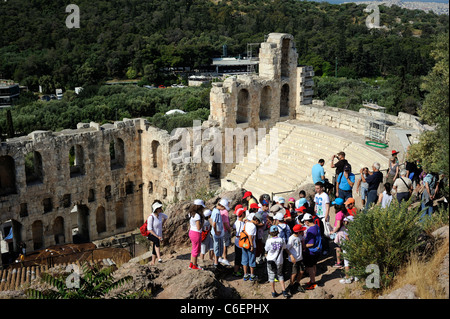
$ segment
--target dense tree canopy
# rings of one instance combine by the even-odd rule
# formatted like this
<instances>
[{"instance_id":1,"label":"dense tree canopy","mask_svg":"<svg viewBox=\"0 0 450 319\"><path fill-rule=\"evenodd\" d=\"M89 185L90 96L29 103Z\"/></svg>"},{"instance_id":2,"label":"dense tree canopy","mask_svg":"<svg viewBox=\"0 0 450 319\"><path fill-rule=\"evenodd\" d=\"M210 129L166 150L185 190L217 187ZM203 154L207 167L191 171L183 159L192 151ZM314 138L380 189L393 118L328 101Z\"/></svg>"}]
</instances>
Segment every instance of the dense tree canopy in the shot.
<instances>
[{"instance_id":1,"label":"dense tree canopy","mask_svg":"<svg viewBox=\"0 0 450 319\"><path fill-rule=\"evenodd\" d=\"M273 32L286 32L294 35L299 55L299 63L313 65L317 75L334 75L336 60L338 64L338 76L354 78L358 77L397 76L403 81L408 76L426 75L434 63L429 54L430 37L448 30L448 16L395 7L380 7L381 23L386 29L369 30L364 23L368 13L362 11L366 6L353 4L333 5L328 3L290 0L242 0L222 1L200 0L100 0L96 1L82 0L77 1L80 11L80 29L65 26L67 1L23 0L0 1L0 73L2 78L11 78L36 90L40 83L52 90L56 87L68 89L89 84L97 84L104 79L142 76L161 81L157 73L164 68L175 67L199 68L210 64L212 57L221 56L222 44L227 44L229 55L246 55L246 43L264 41L264 35Z\"/></svg>"}]
</instances>

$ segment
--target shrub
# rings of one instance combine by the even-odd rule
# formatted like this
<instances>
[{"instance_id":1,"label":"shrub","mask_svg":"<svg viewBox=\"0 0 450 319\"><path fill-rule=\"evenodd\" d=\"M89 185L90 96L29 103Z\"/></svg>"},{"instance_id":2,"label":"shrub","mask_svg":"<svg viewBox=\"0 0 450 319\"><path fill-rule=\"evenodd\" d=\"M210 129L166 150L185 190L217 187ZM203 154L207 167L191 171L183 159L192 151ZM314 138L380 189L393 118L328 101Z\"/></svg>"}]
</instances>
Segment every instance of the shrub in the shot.
<instances>
[{"instance_id":1,"label":"shrub","mask_svg":"<svg viewBox=\"0 0 450 319\"><path fill-rule=\"evenodd\" d=\"M419 236L423 231L422 226L419 222L419 216L417 212L408 210L409 202L404 202L400 205L394 200L389 207L384 209L377 205L365 212L361 211L355 218L348 227L348 233L349 239L343 243L344 257L348 259L352 268L351 271L354 275L360 278L364 278L370 274L366 272L366 267L373 264L378 265L380 272L380 289L388 286L395 275L411 254L419 244Z\"/></svg>"}]
</instances>

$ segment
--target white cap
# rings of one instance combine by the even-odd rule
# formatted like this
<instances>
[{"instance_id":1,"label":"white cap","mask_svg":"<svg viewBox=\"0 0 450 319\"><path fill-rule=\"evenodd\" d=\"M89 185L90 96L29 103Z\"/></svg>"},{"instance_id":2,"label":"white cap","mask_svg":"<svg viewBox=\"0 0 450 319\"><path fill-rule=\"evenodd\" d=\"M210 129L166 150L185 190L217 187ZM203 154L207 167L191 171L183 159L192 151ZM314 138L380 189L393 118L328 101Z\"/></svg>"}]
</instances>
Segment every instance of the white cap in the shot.
<instances>
[{"instance_id":1,"label":"white cap","mask_svg":"<svg viewBox=\"0 0 450 319\"><path fill-rule=\"evenodd\" d=\"M205 204L203 200L199 199L195 199L194 202L195 205L197 205L205 207Z\"/></svg>"},{"instance_id":2,"label":"white cap","mask_svg":"<svg viewBox=\"0 0 450 319\"><path fill-rule=\"evenodd\" d=\"M230 210L228 205L229 203L227 199L223 198L219 201L219 203L220 205L224 206L226 210Z\"/></svg>"},{"instance_id":3,"label":"white cap","mask_svg":"<svg viewBox=\"0 0 450 319\"><path fill-rule=\"evenodd\" d=\"M354 220L354 217L350 215L350 216L345 217L344 220L344 221L351 222Z\"/></svg>"},{"instance_id":4,"label":"white cap","mask_svg":"<svg viewBox=\"0 0 450 319\"><path fill-rule=\"evenodd\" d=\"M153 204L152 207L152 211L153 213L157 210L156 209L163 207L161 206L163 205L157 202Z\"/></svg>"},{"instance_id":5,"label":"white cap","mask_svg":"<svg viewBox=\"0 0 450 319\"><path fill-rule=\"evenodd\" d=\"M207 217L211 216L212 213L210 209L205 209L207 210L204 210L203 214L206 218Z\"/></svg>"},{"instance_id":6,"label":"white cap","mask_svg":"<svg viewBox=\"0 0 450 319\"><path fill-rule=\"evenodd\" d=\"M279 197L278 200L279 203L285 203L285 199L283 197Z\"/></svg>"},{"instance_id":7,"label":"white cap","mask_svg":"<svg viewBox=\"0 0 450 319\"><path fill-rule=\"evenodd\" d=\"M274 219L281 221L284 220L284 214L282 212L278 212L274 217Z\"/></svg>"},{"instance_id":8,"label":"white cap","mask_svg":"<svg viewBox=\"0 0 450 319\"><path fill-rule=\"evenodd\" d=\"M312 215L308 213L306 213L303 215L302 222L303 222L307 220L312 220Z\"/></svg>"}]
</instances>

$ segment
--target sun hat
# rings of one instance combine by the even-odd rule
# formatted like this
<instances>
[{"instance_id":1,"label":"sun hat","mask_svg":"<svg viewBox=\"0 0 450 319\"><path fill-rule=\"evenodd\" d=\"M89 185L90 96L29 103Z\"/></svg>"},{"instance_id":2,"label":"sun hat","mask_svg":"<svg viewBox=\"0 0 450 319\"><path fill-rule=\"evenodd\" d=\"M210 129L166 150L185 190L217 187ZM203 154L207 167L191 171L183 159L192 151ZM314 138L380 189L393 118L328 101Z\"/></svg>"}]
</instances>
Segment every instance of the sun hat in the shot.
<instances>
[{"instance_id":1,"label":"sun hat","mask_svg":"<svg viewBox=\"0 0 450 319\"><path fill-rule=\"evenodd\" d=\"M296 233L306 230L307 228L299 224L296 224L293 228L293 232Z\"/></svg>"},{"instance_id":2,"label":"sun hat","mask_svg":"<svg viewBox=\"0 0 450 319\"><path fill-rule=\"evenodd\" d=\"M347 201L346 200L344 204L347 205L352 203L356 203L355 202L354 198L348 198Z\"/></svg>"},{"instance_id":3,"label":"sun hat","mask_svg":"<svg viewBox=\"0 0 450 319\"><path fill-rule=\"evenodd\" d=\"M300 199L296 201L296 208L298 208L304 205L307 201L307 199L305 198L300 198Z\"/></svg>"},{"instance_id":4,"label":"sun hat","mask_svg":"<svg viewBox=\"0 0 450 319\"><path fill-rule=\"evenodd\" d=\"M252 196L252 193L249 191L248 191L244 193L243 199L248 198L246 197Z\"/></svg>"},{"instance_id":5,"label":"sun hat","mask_svg":"<svg viewBox=\"0 0 450 319\"><path fill-rule=\"evenodd\" d=\"M278 212L274 217L274 219L281 221L284 220L284 214L282 212Z\"/></svg>"},{"instance_id":6,"label":"sun hat","mask_svg":"<svg viewBox=\"0 0 450 319\"><path fill-rule=\"evenodd\" d=\"M203 213L204 217L209 217L212 213L213 212L209 209L206 209Z\"/></svg>"},{"instance_id":7,"label":"sun hat","mask_svg":"<svg viewBox=\"0 0 450 319\"><path fill-rule=\"evenodd\" d=\"M229 210L229 206L228 205L229 203L227 199L223 198L219 201L220 206L221 205L224 206L226 210Z\"/></svg>"},{"instance_id":8,"label":"sun hat","mask_svg":"<svg viewBox=\"0 0 450 319\"><path fill-rule=\"evenodd\" d=\"M195 199L194 202L195 205L197 205L201 206L206 207L204 201L201 199Z\"/></svg>"},{"instance_id":9,"label":"sun hat","mask_svg":"<svg viewBox=\"0 0 450 319\"><path fill-rule=\"evenodd\" d=\"M157 209L162 207L162 204L161 204L157 202L153 204L152 207L152 212L154 213Z\"/></svg>"},{"instance_id":10,"label":"sun hat","mask_svg":"<svg viewBox=\"0 0 450 319\"><path fill-rule=\"evenodd\" d=\"M263 218L261 213L260 212L256 212L258 213L255 213L254 217L256 217L261 223Z\"/></svg>"},{"instance_id":11,"label":"sun hat","mask_svg":"<svg viewBox=\"0 0 450 319\"><path fill-rule=\"evenodd\" d=\"M278 226L274 225L273 224L270 228L270 232L278 232L279 231Z\"/></svg>"},{"instance_id":12,"label":"sun hat","mask_svg":"<svg viewBox=\"0 0 450 319\"><path fill-rule=\"evenodd\" d=\"M336 198L335 201L334 201L330 204L335 205L340 205L344 204L344 200L341 198Z\"/></svg>"}]
</instances>

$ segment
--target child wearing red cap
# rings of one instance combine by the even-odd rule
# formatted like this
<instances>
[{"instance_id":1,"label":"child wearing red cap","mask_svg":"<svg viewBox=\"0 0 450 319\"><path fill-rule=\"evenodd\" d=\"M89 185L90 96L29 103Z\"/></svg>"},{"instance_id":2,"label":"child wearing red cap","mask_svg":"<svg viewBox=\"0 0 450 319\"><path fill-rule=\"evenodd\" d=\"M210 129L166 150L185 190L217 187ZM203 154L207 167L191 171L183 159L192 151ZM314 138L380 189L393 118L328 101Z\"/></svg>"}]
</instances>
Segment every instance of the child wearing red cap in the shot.
<instances>
[{"instance_id":1,"label":"child wearing red cap","mask_svg":"<svg viewBox=\"0 0 450 319\"><path fill-rule=\"evenodd\" d=\"M289 238L286 248L289 253L288 260L290 261L289 266L292 270L291 272L290 283L287 289L293 294L296 292L305 292L304 288L300 285L300 281L302 277L305 270L305 266L303 262L303 256L302 252L303 250L304 232L307 228L297 223L293 228L293 234Z\"/></svg>"}]
</instances>

